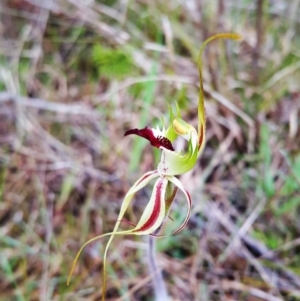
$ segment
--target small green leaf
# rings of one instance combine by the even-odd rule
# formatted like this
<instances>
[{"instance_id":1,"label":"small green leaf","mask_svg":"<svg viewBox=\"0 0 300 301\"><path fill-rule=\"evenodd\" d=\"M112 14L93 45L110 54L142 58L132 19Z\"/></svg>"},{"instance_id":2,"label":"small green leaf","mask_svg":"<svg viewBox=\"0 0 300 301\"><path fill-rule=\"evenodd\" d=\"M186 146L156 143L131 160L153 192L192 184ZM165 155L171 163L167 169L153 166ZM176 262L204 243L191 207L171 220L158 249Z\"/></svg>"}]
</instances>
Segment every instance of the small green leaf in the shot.
<instances>
[{"instance_id":1,"label":"small green leaf","mask_svg":"<svg viewBox=\"0 0 300 301\"><path fill-rule=\"evenodd\" d=\"M130 54L123 49L115 49L107 48L98 44L93 47L92 52L92 59L97 68L98 68L99 74L105 76L109 78L122 78L132 73L135 68Z\"/></svg>"}]
</instances>

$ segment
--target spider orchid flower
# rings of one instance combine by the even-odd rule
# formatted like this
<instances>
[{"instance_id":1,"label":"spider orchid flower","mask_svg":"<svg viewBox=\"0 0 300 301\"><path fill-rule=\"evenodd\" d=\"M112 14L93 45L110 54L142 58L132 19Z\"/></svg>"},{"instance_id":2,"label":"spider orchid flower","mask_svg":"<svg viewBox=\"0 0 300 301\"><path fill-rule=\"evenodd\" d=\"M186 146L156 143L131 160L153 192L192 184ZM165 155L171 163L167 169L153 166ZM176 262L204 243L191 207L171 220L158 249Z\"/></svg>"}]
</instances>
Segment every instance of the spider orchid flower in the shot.
<instances>
[{"instance_id":1,"label":"spider orchid flower","mask_svg":"<svg viewBox=\"0 0 300 301\"><path fill-rule=\"evenodd\" d=\"M198 105L198 131L191 125L182 120L180 114L178 106L176 116L170 108L170 125L166 129L164 125L162 129L146 127L142 129L132 129L125 132L125 136L133 134L140 136L150 141L151 145L158 148L162 151L161 159L156 170L148 172L135 182L125 196L119 214L116 224L112 232L100 235L87 241L79 250L74 260L67 283L69 284L70 278L74 270L77 261L81 253L86 246L92 242L106 236L110 236L104 252L102 298L105 301L106 281L106 264L107 253L109 246L116 235L152 235L160 237L163 236L158 234L164 223L167 219L178 188L182 191L186 198L188 207L187 214L181 226L171 234L177 233L183 229L188 222L191 210L191 198L188 192L180 181L175 177L185 173L194 167L205 145L205 139L206 121L204 103L202 68L202 53L206 45L217 38L240 39L240 35L229 33L223 34L218 34L205 41L200 50L198 62L200 81L200 89ZM119 228L127 209L136 193L154 179L156 179L150 199L143 212L137 224L133 225L133 229L120 231ZM186 140L188 145L186 153L174 151L172 143L179 135Z\"/></svg>"}]
</instances>

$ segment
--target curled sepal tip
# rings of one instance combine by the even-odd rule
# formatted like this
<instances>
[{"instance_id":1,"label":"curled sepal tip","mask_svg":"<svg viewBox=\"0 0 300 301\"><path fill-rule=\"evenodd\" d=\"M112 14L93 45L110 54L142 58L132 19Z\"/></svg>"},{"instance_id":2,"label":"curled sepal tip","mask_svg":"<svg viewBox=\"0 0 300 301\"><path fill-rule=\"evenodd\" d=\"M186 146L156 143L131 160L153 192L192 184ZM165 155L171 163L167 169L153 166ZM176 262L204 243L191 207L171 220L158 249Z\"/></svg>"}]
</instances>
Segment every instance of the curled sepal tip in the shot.
<instances>
[{"instance_id":1,"label":"curled sepal tip","mask_svg":"<svg viewBox=\"0 0 300 301\"><path fill-rule=\"evenodd\" d=\"M207 44L217 39L229 39L238 40L242 39L242 36L238 34L234 33L221 33L213 36L206 40L202 45L199 52L198 59L199 80L200 86L198 105L198 150L200 154L202 150L203 150L205 142L206 120L204 102L204 90L203 85L202 64L202 55L205 48Z\"/></svg>"}]
</instances>

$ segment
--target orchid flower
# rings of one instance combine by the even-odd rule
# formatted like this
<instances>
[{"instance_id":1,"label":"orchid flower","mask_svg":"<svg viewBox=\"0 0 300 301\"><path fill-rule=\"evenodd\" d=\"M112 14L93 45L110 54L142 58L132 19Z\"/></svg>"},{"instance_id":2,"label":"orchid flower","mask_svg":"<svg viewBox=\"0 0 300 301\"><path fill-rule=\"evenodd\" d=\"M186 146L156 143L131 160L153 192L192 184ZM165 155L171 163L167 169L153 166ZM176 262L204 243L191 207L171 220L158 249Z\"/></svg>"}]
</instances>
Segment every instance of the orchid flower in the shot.
<instances>
[{"instance_id":1,"label":"orchid flower","mask_svg":"<svg viewBox=\"0 0 300 301\"><path fill-rule=\"evenodd\" d=\"M202 54L205 46L210 42L218 38L240 39L239 34L227 33L223 33L214 36L205 41L200 50L198 61L200 84L200 89L198 105L198 131L191 125L182 120L178 106L176 114L170 108L170 124L167 128L163 125L162 129L146 127L142 129L131 129L126 132L125 136L133 134L140 136L150 141L151 145L162 150L161 159L156 170L148 172L135 182L125 196L119 214L116 224L112 232L100 235L87 241L79 250L74 260L67 283L69 284L70 278L74 270L77 261L81 253L86 246L92 242L106 236L110 236L104 252L102 297L102 301L105 301L106 281L106 271L107 263L106 261L108 249L113 239L117 235L152 235L162 237L158 233L167 219L178 188L183 192L187 201L188 208L186 217L181 226L171 234L177 233L183 229L188 222L191 210L191 198L188 192L176 176L186 173L194 167L205 145L205 139L206 121L204 103L203 81L202 70ZM132 229L120 231L119 227L126 211L136 193L143 188L153 179L156 179L150 199L143 212L137 224ZM172 144L178 136L183 137L187 142L188 147L186 153L175 151Z\"/></svg>"}]
</instances>

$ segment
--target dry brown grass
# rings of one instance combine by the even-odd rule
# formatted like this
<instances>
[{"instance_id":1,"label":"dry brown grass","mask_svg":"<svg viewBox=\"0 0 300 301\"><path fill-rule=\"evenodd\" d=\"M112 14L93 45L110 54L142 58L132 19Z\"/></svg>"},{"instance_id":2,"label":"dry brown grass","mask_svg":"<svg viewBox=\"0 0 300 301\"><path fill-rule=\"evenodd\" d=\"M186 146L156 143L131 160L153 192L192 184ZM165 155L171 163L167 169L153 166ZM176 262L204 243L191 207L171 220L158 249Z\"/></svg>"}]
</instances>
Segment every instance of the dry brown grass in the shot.
<instances>
[{"instance_id":1,"label":"dry brown grass","mask_svg":"<svg viewBox=\"0 0 300 301\"><path fill-rule=\"evenodd\" d=\"M73 258L81 244L87 239L112 230L123 197L133 181L144 172L155 167L157 154L145 143L122 137L128 128L157 123L162 115L167 116L167 104L179 103L185 119L196 125L196 113L198 73L195 62L201 41L214 33L232 31L239 32L245 39L239 44L218 42L211 45L205 55L204 66L206 105L208 121L207 145L197 168L180 178L193 195L193 213L187 228L180 234L158 241L159 257L169 292L174 300L236 300L259 301L300 300L299 214L300 198L300 141L299 120L300 102L299 1L206 1L148 1L2 0L0 4L0 294L0 300L100 300L102 256L105 239L86 248L69 287L66 286L66 278ZM116 238L110 252L107 300L152 300L151 277L147 271L143 241L138 238ZM138 196L138 201L128 214L128 219L134 221L149 197L149 190L144 190ZM174 222L170 221L165 231L169 231L183 215L182 205L177 204L173 211ZM111 58L107 67L100 50Z\"/></svg>"}]
</instances>

